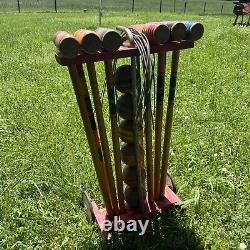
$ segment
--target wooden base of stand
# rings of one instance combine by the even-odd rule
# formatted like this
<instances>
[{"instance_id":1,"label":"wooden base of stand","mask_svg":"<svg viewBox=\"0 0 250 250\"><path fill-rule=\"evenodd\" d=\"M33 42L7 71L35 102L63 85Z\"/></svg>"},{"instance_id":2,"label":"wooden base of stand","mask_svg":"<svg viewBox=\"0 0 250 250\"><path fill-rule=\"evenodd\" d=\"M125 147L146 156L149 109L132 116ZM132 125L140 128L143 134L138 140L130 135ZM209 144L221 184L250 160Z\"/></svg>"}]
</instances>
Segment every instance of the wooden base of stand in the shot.
<instances>
[{"instance_id":1,"label":"wooden base of stand","mask_svg":"<svg viewBox=\"0 0 250 250\"><path fill-rule=\"evenodd\" d=\"M134 220L147 219L155 215L160 213L165 210L169 209L175 206L176 205L180 205L181 201L179 197L167 186L166 186L164 198L156 202L150 202L150 204L146 198L145 207L145 211L143 214L133 209L127 209L125 213L118 216L117 215L117 220L121 220L125 222L125 223L129 221L130 220ZM108 217L107 214L106 209L104 208L99 209L95 202L91 202L91 204L84 204L91 209L92 219L97 223L102 234L105 239L108 240L110 239L112 235L112 231L104 231L103 228L103 222L106 220L112 221L113 219Z\"/></svg>"}]
</instances>

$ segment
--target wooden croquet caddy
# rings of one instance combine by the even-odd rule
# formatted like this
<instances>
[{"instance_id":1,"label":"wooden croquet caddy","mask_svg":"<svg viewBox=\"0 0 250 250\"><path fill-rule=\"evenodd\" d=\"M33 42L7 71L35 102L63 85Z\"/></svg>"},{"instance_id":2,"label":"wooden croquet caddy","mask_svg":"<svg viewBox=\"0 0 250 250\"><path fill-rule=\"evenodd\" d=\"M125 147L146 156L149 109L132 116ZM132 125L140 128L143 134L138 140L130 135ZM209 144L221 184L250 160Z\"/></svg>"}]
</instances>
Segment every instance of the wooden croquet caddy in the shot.
<instances>
[{"instance_id":1,"label":"wooden croquet caddy","mask_svg":"<svg viewBox=\"0 0 250 250\"><path fill-rule=\"evenodd\" d=\"M79 108L89 145L102 194L104 201L105 207L99 208L95 202L90 199L88 193L84 191L84 201L89 219L97 223L103 235L106 239L110 238L111 232L107 232L103 231L102 226L105 219L113 220L114 216L118 216L119 219L125 221L149 218L152 216L181 203L180 199L175 193L175 185L169 175L163 192L158 189L158 194L146 192L146 197L142 208L134 208L130 206L124 201L122 180L116 178L116 182L109 183L109 177L115 172L116 176L121 176L121 161L117 119L114 77L114 73L112 69L112 61L122 58L131 58L132 66L140 56L139 49L133 44L119 46L121 47L117 51L112 52L101 50L94 54L88 54L83 52L73 57L68 57L58 51L55 56L57 62L63 66L67 66L72 82ZM189 49L194 47L194 41L170 41L164 44L150 44L150 53L161 55L172 53L171 76L169 90L167 115L166 119L170 119L170 124L166 125L165 132L165 136L171 137L170 133L172 124L173 106L176 82L177 66L174 65L176 57L178 62L179 54L181 50ZM101 109L98 87L98 83L95 70L95 62L104 62L104 67L106 76L109 101L109 112L112 130L113 150L108 151L107 138L106 129L104 125L103 113ZM88 89L83 68L88 70L91 90ZM111 166L110 156L114 151L114 169L110 166L108 173L106 162ZM89 92L92 93L96 114L93 110ZM170 139L165 144L163 148L169 150ZM148 191L149 185L153 185L152 179L147 181ZM167 155L165 161L168 162L169 153ZM163 65L164 69L164 79L166 65ZM160 160L161 153L157 156ZM120 189L120 198L118 193Z\"/></svg>"}]
</instances>

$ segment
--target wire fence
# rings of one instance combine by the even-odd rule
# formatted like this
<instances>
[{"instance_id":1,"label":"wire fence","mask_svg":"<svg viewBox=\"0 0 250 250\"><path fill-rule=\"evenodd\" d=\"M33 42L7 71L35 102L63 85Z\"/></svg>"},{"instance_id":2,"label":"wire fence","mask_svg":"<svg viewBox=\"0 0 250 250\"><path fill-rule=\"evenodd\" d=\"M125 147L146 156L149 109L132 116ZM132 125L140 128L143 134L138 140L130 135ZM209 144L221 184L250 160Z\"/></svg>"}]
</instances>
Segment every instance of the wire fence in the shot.
<instances>
[{"instance_id":1,"label":"wire fence","mask_svg":"<svg viewBox=\"0 0 250 250\"><path fill-rule=\"evenodd\" d=\"M0 12L73 12L95 10L99 9L100 2L102 2L102 10L114 10L141 11L149 11L186 13L207 14L232 14L233 7L233 3L231 1L195 0L128 0L82 0L0 0Z\"/></svg>"}]
</instances>

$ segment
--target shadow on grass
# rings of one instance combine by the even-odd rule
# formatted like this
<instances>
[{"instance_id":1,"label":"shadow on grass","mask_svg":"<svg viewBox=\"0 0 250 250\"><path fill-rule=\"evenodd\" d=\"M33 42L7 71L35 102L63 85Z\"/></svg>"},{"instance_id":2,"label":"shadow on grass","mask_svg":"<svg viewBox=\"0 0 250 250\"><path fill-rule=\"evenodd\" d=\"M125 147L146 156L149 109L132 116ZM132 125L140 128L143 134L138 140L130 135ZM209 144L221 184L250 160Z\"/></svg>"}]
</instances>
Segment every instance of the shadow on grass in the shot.
<instances>
[{"instance_id":1,"label":"shadow on grass","mask_svg":"<svg viewBox=\"0 0 250 250\"><path fill-rule=\"evenodd\" d=\"M196 236L194 231L187 226L187 222L186 218L185 211L172 210L160 215L151 220L148 227L147 231L144 236L139 236L138 233L134 233L128 232L120 234L114 234L111 240L107 242L104 241L100 247L100 249L121 249L123 250L128 249L132 250L137 249L147 249L182 250L191 249L193 250L204 249L201 240Z\"/></svg>"}]
</instances>

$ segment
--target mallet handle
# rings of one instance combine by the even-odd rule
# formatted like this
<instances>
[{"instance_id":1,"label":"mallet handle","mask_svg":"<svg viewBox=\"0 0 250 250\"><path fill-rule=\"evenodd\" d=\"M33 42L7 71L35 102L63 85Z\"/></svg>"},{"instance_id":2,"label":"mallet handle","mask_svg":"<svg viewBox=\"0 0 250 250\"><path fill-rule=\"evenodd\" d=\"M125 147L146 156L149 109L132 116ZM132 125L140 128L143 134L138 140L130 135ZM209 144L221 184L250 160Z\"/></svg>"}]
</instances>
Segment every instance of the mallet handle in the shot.
<instances>
[{"instance_id":1,"label":"mallet handle","mask_svg":"<svg viewBox=\"0 0 250 250\"><path fill-rule=\"evenodd\" d=\"M165 192L166 180L167 173L169 161L170 144L171 136L171 132L173 120L173 112L175 95L176 83L178 66L180 50L175 50L177 51L173 51L172 58L171 72L170 79L169 93L168 100L167 114L166 117L165 134L163 150L162 163L161 177L160 186L160 198L164 197Z\"/></svg>"},{"instance_id":2,"label":"mallet handle","mask_svg":"<svg viewBox=\"0 0 250 250\"><path fill-rule=\"evenodd\" d=\"M120 146L119 141L119 133L117 121L117 116L115 98L114 78L112 66L112 60L105 60L104 62L106 78L108 92L109 106L110 117L111 125L112 138L114 155L115 170L116 176L116 183L117 187L118 201L120 210L120 214L125 212L124 200L123 187L123 182L121 164Z\"/></svg>"},{"instance_id":3,"label":"mallet handle","mask_svg":"<svg viewBox=\"0 0 250 250\"><path fill-rule=\"evenodd\" d=\"M139 154L140 154L139 145L138 126L138 121L136 113L137 113L137 106L138 108L137 102L138 98L137 88L136 69L136 57L131 57L132 77L132 84L133 104L133 129L134 133L135 149L135 160L137 169L137 173L138 179L137 177L138 182L139 206L140 212L143 213L144 211L144 205L143 192L144 186L142 181L141 170L141 166L142 168L140 161L141 158Z\"/></svg>"},{"instance_id":4,"label":"mallet handle","mask_svg":"<svg viewBox=\"0 0 250 250\"><path fill-rule=\"evenodd\" d=\"M90 84L92 92L93 100L94 103L97 120L99 132L100 137L102 146L103 152L106 168L107 175L108 177L108 181L110 188L111 199L113 207L115 214L119 214L118 204L117 202L116 191L113 173L111 158L109 148L107 136L104 119L103 113L100 100L100 96L98 87L98 83L96 74L95 65L93 62L89 62L88 64L87 62L87 68L90 81Z\"/></svg>"},{"instance_id":5,"label":"mallet handle","mask_svg":"<svg viewBox=\"0 0 250 250\"><path fill-rule=\"evenodd\" d=\"M162 128L163 110L164 88L165 83L166 61L166 52L160 52L158 55L158 63L157 84L157 93L156 108L155 129L155 148L154 169L154 200L159 200L160 178L160 174L161 154L161 150Z\"/></svg>"},{"instance_id":6,"label":"mallet handle","mask_svg":"<svg viewBox=\"0 0 250 250\"><path fill-rule=\"evenodd\" d=\"M111 203L109 197L107 186L107 181L105 177L105 174L103 170L103 164L101 147L97 147L95 135L96 131L96 125L94 117L92 110L90 98L88 92L86 81L81 65L72 65L68 67L69 73L71 78L79 108L85 130L90 149L99 184L104 202L107 212L108 216L113 216L113 212Z\"/></svg>"}]
</instances>

